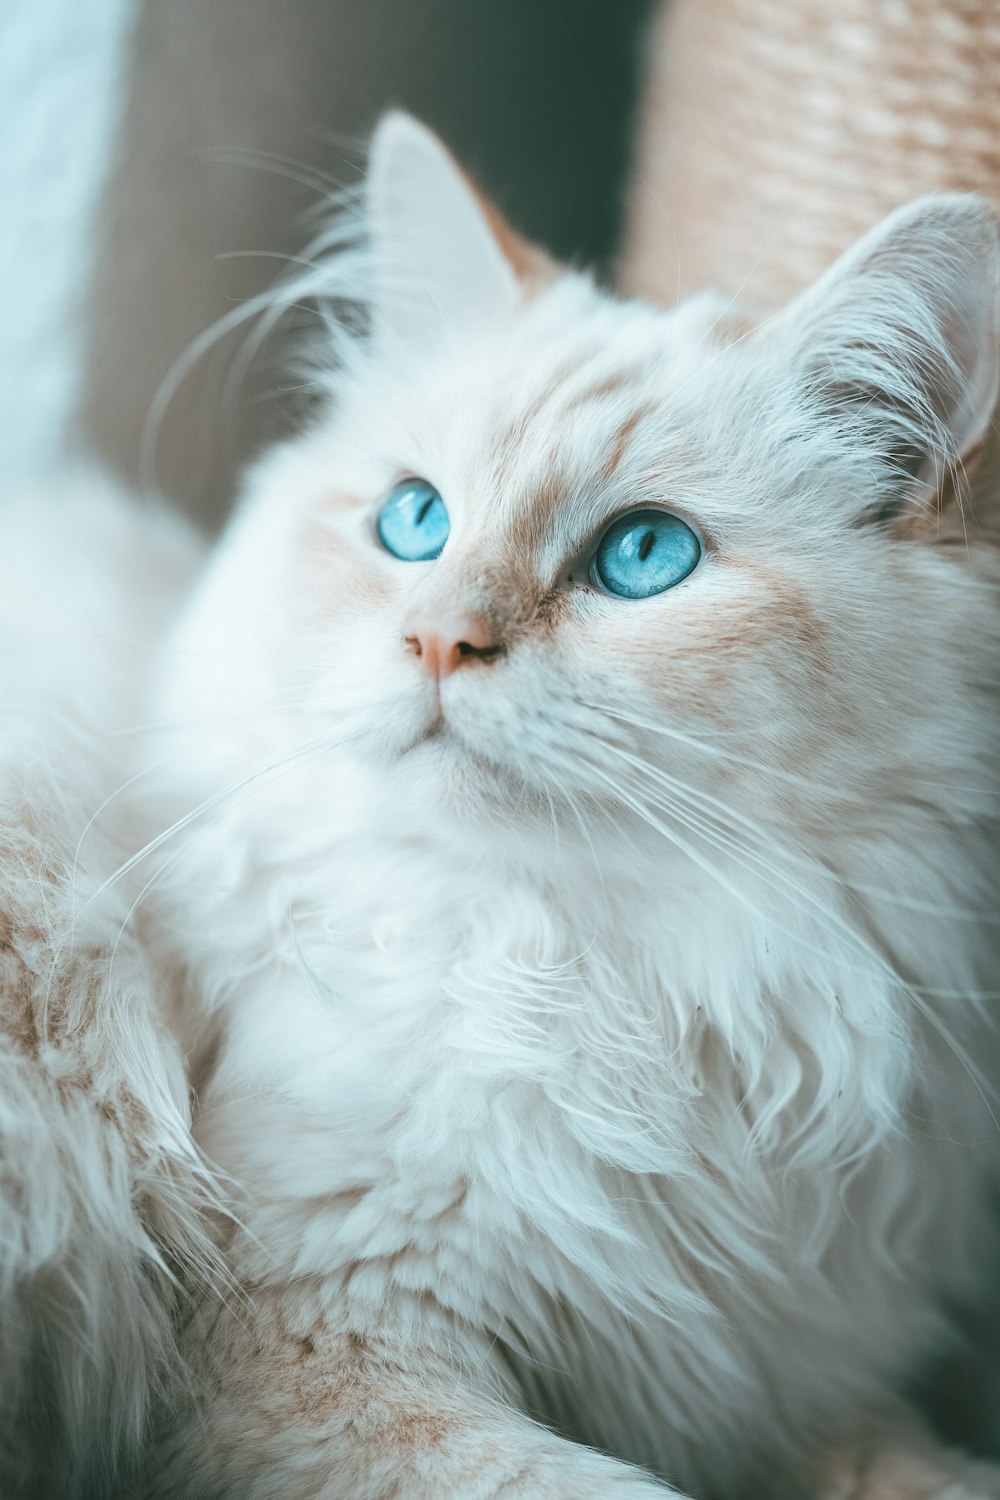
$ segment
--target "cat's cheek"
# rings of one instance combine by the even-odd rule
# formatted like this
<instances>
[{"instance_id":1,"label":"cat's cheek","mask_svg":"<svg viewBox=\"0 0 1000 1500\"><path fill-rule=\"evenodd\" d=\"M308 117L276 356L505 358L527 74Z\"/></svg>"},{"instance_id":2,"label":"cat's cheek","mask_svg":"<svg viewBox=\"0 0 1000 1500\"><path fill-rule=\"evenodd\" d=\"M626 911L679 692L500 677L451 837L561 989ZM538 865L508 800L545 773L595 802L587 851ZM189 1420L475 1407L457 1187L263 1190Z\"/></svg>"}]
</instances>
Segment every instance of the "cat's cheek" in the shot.
<instances>
[{"instance_id":1,"label":"cat's cheek","mask_svg":"<svg viewBox=\"0 0 1000 1500\"><path fill-rule=\"evenodd\" d=\"M767 725L787 711L800 716L802 696L829 694L832 663L826 626L807 593L787 571L732 558L699 572L676 589L641 603L624 603L589 626L590 652L594 673L607 684L610 701L625 699L679 729L736 733L752 738L765 705Z\"/></svg>"},{"instance_id":2,"label":"cat's cheek","mask_svg":"<svg viewBox=\"0 0 1000 1500\"><path fill-rule=\"evenodd\" d=\"M372 539L368 536L359 501L353 497L336 495L305 517L293 535L285 581L286 616L295 628L313 635L392 608L395 591L388 570L377 553Z\"/></svg>"}]
</instances>

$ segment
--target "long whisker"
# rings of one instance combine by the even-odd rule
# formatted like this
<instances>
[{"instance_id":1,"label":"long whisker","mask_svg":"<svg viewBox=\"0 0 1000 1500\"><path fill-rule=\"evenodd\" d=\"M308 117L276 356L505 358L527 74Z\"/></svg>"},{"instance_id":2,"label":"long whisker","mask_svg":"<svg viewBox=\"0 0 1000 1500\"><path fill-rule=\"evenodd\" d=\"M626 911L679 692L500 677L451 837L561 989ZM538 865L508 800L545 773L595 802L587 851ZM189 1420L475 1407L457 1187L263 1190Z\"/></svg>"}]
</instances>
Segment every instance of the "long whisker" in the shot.
<instances>
[{"instance_id":1,"label":"long whisker","mask_svg":"<svg viewBox=\"0 0 1000 1500\"><path fill-rule=\"evenodd\" d=\"M727 760L747 767L761 774L810 790L823 789L823 783L796 772L771 765L745 753L727 748L718 741L723 738L723 731L708 737L690 735L674 727L643 720L618 709L611 709L599 704L582 701L581 706L591 709L616 722L641 731L655 734L692 748L706 757Z\"/></svg>"},{"instance_id":2,"label":"long whisker","mask_svg":"<svg viewBox=\"0 0 1000 1500\"><path fill-rule=\"evenodd\" d=\"M329 749L354 737L350 734L337 738L331 737L330 729L322 729L288 753L284 752L272 761L238 778L225 787L213 793L158 834L122 863L114 873L105 879L87 901L88 906L97 900L112 886L122 879L139 864L190 824L269 772L285 769L307 757L316 743L325 739Z\"/></svg>"},{"instance_id":3,"label":"long whisker","mask_svg":"<svg viewBox=\"0 0 1000 1500\"><path fill-rule=\"evenodd\" d=\"M193 369L230 333L260 320L261 326L250 341L257 348L292 305L311 302L327 328L331 353L335 348L345 364L356 335L344 319L335 319L325 309L359 302L357 287L363 279L358 273L359 215L355 201L358 194L350 189L329 197L329 203L341 210L299 257L288 257L288 262L299 267L299 274L251 298L220 317L189 344L168 371L149 405L140 440L140 471L145 488L156 490L156 447L162 425L175 396Z\"/></svg>"},{"instance_id":4,"label":"long whisker","mask_svg":"<svg viewBox=\"0 0 1000 1500\"><path fill-rule=\"evenodd\" d=\"M937 916L946 915L957 920L1000 924L1000 915L983 910L958 906L944 906L939 902L924 902L903 894L868 885L820 863L803 851L784 843L781 847L782 858L788 862L800 864L815 876L892 905ZM773 848L776 841L757 823L713 794L692 787L662 769L643 761L638 763L647 775L660 779L674 792L694 799L702 812L706 802L718 809L724 824L738 823L754 838ZM640 730L654 732L676 740L707 756L738 760L757 771L800 782L807 787L819 784L763 764L753 758L739 755L662 725L656 725L613 711L608 711L612 719ZM991 795L985 788L951 788L981 795Z\"/></svg>"},{"instance_id":5,"label":"long whisker","mask_svg":"<svg viewBox=\"0 0 1000 1500\"><path fill-rule=\"evenodd\" d=\"M753 865L770 878L779 880L791 895L794 903L801 908L803 896L814 910L826 916L836 916L817 896L806 896L806 891L792 874L750 847L730 829L720 827L698 809L698 793L677 783L682 798L683 812L676 805L677 790L673 789L674 801L653 798L656 805L686 821L687 826L700 831L718 847L724 848L745 867ZM857 890L856 886L840 877L826 866L805 858L796 851L783 849L772 840L766 840L768 847L778 851L789 863L808 870L812 876L845 890ZM925 997L983 1000L997 997L997 992L941 990L912 986L908 988L918 988ZM670 779L641 762L629 757L642 773L653 779ZM844 917L836 917L842 934L848 934L854 942L860 937ZM992 915L958 910L965 918L996 922ZM947 914L947 908L926 906L938 915ZM879 956L865 943L863 949L867 957ZM876 890L872 893L892 902L892 896Z\"/></svg>"},{"instance_id":6,"label":"long whisker","mask_svg":"<svg viewBox=\"0 0 1000 1500\"><path fill-rule=\"evenodd\" d=\"M346 737L325 740L321 737L314 737L307 747L300 747L231 790L228 800L213 809L213 820L217 820L223 811L227 813L242 800L254 795L306 760L346 742ZM194 841L203 831L203 827L196 827L189 832L188 836L156 869L137 894L123 920L111 954L111 964L113 965L119 944L138 908L170 868L176 864ZM243 793L242 799L237 795Z\"/></svg>"},{"instance_id":7,"label":"long whisker","mask_svg":"<svg viewBox=\"0 0 1000 1500\"><path fill-rule=\"evenodd\" d=\"M810 907L812 917L833 928L841 939L876 967L881 976L908 997L961 1064L983 1100L995 1125L1000 1129L987 1095L997 1093L927 1001L926 994L905 979L891 962L845 919L809 893L775 866L767 872L782 880L794 906L801 910ZM670 828L649 808L590 762L589 768L628 806L653 828L665 836L713 880L736 897L749 910L759 917L763 915L745 892L731 882L714 866L695 852L687 841ZM701 829L674 806L666 810L691 830L716 843L742 864L752 859L760 869L760 860L744 847L741 854L718 840L717 835ZM805 941L800 934L788 933L796 942ZM606 746L614 753L621 754L618 747ZM767 919L773 926L773 916Z\"/></svg>"},{"instance_id":8,"label":"long whisker","mask_svg":"<svg viewBox=\"0 0 1000 1500\"><path fill-rule=\"evenodd\" d=\"M136 771L107 795L90 815L79 836L74 852L71 869L71 877L75 884L82 848L90 832L107 809L134 786L147 777L152 775L177 758L178 752L173 750ZM308 707L315 702L315 691L310 689L284 695L266 709L233 718L226 716L220 721L227 731L245 729L258 726L300 709ZM107 731L106 738L113 739L133 735L143 735L195 728L204 731L213 726L203 716L183 720L178 718Z\"/></svg>"},{"instance_id":9,"label":"long whisker","mask_svg":"<svg viewBox=\"0 0 1000 1500\"><path fill-rule=\"evenodd\" d=\"M792 845L777 842L761 825L714 795L696 788L618 747L617 752L642 774L665 787L669 792L696 808L699 815L716 821L728 833L734 833L732 825L737 824L752 840L768 849L779 852L784 862L807 871L813 877L901 908L954 919L1000 926L1000 916L990 911L925 901L863 883L844 875Z\"/></svg>"}]
</instances>

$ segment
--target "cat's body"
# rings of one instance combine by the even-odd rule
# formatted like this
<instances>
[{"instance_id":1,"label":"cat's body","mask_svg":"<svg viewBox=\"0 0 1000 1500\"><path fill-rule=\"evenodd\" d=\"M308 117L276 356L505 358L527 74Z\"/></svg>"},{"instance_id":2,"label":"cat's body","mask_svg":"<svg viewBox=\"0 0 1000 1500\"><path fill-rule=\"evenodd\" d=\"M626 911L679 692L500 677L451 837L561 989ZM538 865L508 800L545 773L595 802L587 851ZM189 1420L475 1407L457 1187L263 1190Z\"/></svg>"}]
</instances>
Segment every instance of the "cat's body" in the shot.
<instances>
[{"instance_id":1,"label":"cat's body","mask_svg":"<svg viewBox=\"0 0 1000 1500\"><path fill-rule=\"evenodd\" d=\"M230 1246L238 1273L282 1329L265 1358L265 1414L244 1396L208 1419L204 1476L227 1475L219 1493L280 1493L266 1469L276 1413L282 1447L298 1422L307 1452L338 1406L328 1350L341 1336L373 1350L354 1400L383 1412L372 1431L321 1442L301 1493L373 1498L393 1493L379 1465L388 1464L404 1496L490 1494L525 1465L513 1431L468 1490L452 1473L447 1438L467 1421L423 1366L443 1349L468 1395L492 1385L571 1437L650 1466L696 1494L815 1494L814 1457L867 1432L891 1392L941 1346L940 1295L965 1294L988 1274L994 1245L982 1171L971 1158L995 1127L965 1068L933 1033L859 1035L811 983L799 940L782 952L793 902L772 927L733 904L710 937L721 976L735 964L743 987L726 999L756 1007L763 991L783 1003L786 1034L762 1046L759 1105L701 1017L657 1012L647 997L707 992L680 960L651 975L650 938L684 952L712 893L690 881L668 927L654 934L640 914L644 893L607 868L600 881L586 848L572 843L542 882L490 868L471 844L405 828L405 812L394 806L372 848L372 831L290 849L269 842L262 864L249 855L237 896L198 904L198 928L182 936L219 1007L220 1058L201 1093L200 1143L247 1187L246 1229ZM753 1141L754 1121L798 1087L805 1099L783 1111L804 1133L796 1143ZM225 818L205 847L201 880L242 856L241 829ZM411 1365L414 1388L396 1414L378 1360ZM597 1479L591 1492L567 1455L559 1495L616 1493ZM163 1493L179 1493L192 1458L188 1434ZM330 822L342 828L358 814L331 797ZM904 1108L913 1139L899 1139L887 1116ZM513 1495L549 1494L531 1469ZM832 1120L808 1116L818 1082ZM921 1084L906 1076L909 1046L919 1049ZM266 1460L259 1491L252 1488L249 1454ZM221 929L242 935L237 948L217 941ZM246 876L261 898L248 908Z\"/></svg>"},{"instance_id":2,"label":"cat's body","mask_svg":"<svg viewBox=\"0 0 1000 1500\"><path fill-rule=\"evenodd\" d=\"M160 920L170 961L189 966L180 1028L197 1043L198 1140L247 1193L227 1252L260 1312L193 1335L213 1388L200 1445L184 1427L156 1494L527 1497L649 1493L650 1484L533 1429L518 1410L703 1495L814 1495L828 1454L893 1424L895 1395L946 1339L945 1307L985 1283L994 1250L990 1200L1000 1156L988 1080L998 1076L994 1027L997 560L988 540L965 551L957 501L922 514L953 460L979 447L995 398L996 235L986 210L948 199L873 243L774 330L753 335L709 298L668 313L608 303L583 277L560 275L488 216L437 146L404 120L385 127L370 189L376 243L374 341L338 387L339 413L266 461L181 631L161 702L166 771L158 824L212 806L160 884ZM647 498L672 506L701 529L706 567L676 591L639 603L602 596L578 559L609 518ZM373 518L400 475L429 476L450 510L452 534L440 560L413 568L381 550ZM969 243L950 283L941 270L964 235Z\"/></svg>"},{"instance_id":3,"label":"cat's body","mask_svg":"<svg viewBox=\"0 0 1000 1500\"><path fill-rule=\"evenodd\" d=\"M919 205L880 230L784 317L758 329L706 298L667 313L602 297L584 276L560 272L498 222L427 132L397 117L378 136L372 170L372 329L336 378L337 412L265 460L163 658L133 802L149 836L133 867L163 1008L191 1070L197 1142L224 1172L232 1215L213 1226L241 1296L197 1292L181 1335L194 1393L164 1418L142 1492L178 1500L631 1500L664 1492L646 1468L698 1497L994 1496L998 1480L934 1450L900 1405L908 1383L949 1344L949 1308L989 1289L1000 1138L991 1103L996 1079L998 598L992 475L981 455L996 401L998 244L993 216L974 199ZM415 494L448 541L407 561L394 528ZM689 562L645 594L627 581L673 548ZM605 556L605 540L637 514L642 539Z\"/></svg>"},{"instance_id":4,"label":"cat's body","mask_svg":"<svg viewBox=\"0 0 1000 1500\"><path fill-rule=\"evenodd\" d=\"M179 1270L197 1281L212 1259L202 1220L208 1180L193 1147L183 1058L158 1005L161 987L130 919L140 887L116 876L130 848L114 814L148 703L144 683L162 651L164 628L195 573L201 551L182 525L142 508L96 477L76 474L8 494L0 510L4 554L0 568L0 1048L0 1493L33 1500L105 1494L125 1455L135 1455L159 1390L178 1371L170 1307Z\"/></svg>"}]
</instances>

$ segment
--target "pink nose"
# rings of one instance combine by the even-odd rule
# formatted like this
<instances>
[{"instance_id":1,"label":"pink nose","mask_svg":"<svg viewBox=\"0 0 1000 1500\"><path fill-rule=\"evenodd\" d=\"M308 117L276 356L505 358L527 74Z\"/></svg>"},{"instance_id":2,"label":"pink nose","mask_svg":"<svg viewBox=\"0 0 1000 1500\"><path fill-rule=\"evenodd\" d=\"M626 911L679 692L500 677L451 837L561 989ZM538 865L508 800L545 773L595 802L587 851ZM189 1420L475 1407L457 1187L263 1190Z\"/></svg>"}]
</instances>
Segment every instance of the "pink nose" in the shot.
<instances>
[{"instance_id":1,"label":"pink nose","mask_svg":"<svg viewBox=\"0 0 1000 1500\"><path fill-rule=\"evenodd\" d=\"M500 654L502 649L484 616L471 613L434 613L413 617L406 628L405 645L420 659L426 671L440 680L464 664L476 660L488 660Z\"/></svg>"}]
</instances>

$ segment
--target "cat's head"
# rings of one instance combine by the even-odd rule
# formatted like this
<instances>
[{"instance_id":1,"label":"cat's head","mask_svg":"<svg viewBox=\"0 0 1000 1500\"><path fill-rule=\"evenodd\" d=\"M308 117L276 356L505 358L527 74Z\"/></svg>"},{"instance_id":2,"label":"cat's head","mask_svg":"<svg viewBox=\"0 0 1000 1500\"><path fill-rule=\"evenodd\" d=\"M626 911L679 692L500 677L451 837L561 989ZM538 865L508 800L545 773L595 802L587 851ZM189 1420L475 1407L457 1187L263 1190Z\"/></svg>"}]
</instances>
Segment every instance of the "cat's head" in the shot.
<instances>
[{"instance_id":1,"label":"cat's head","mask_svg":"<svg viewBox=\"0 0 1000 1500\"><path fill-rule=\"evenodd\" d=\"M617 300L521 241L428 130L395 114L375 134L368 189L370 330L335 381L332 411L260 464L190 620L175 699L191 714L192 694L226 722L221 760L234 778L289 755L308 762L318 825L349 755L394 817L440 826L546 831L631 843L651 837L685 858L734 856L751 831L859 829L893 800L918 800L918 787L965 780L987 737L977 696L996 623L968 474L987 437L997 397L998 233L992 210L975 197L930 197L891 216L785 312L758 323L708 293L670 310Z\"/></svg>"}]
</instances>

